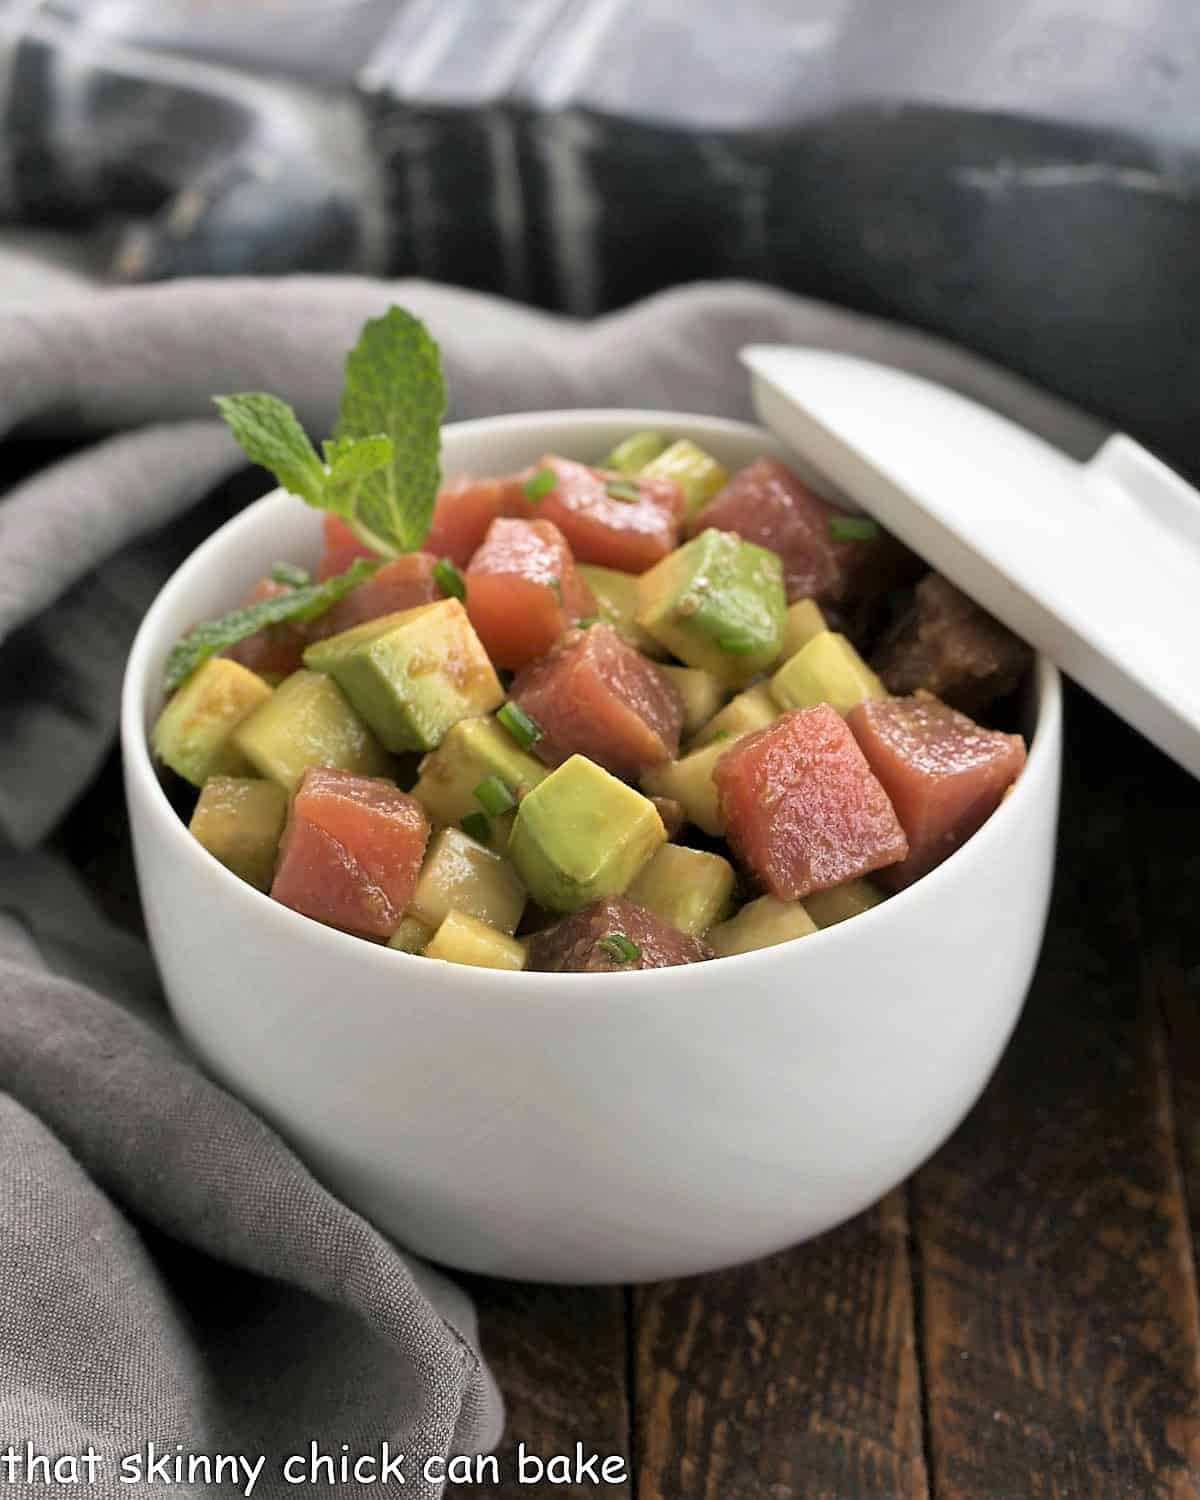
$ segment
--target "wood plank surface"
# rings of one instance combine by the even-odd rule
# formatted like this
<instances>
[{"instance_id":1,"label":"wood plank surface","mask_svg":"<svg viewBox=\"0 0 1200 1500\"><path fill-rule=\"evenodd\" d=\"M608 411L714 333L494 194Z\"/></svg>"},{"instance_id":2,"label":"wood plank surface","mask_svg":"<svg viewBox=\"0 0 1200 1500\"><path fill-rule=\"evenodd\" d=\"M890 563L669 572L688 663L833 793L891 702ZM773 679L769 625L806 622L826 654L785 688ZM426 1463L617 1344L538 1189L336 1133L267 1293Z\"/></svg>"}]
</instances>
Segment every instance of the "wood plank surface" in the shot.
<instances>
[{"instance_id":1,"label":"wood plank surface","mask_svg":"<svg viewBox=\"0 0 1200 1500\"><path fill-rule=\"evenodd\" d=\"M1194 1241L1200 1229L1200 782L1162 757L1155 757L1138 781L1141 798L1141 895L1144 918L1143 965L1145 980L1164 1017L1178 1140Z\"/></svg>"},{"instance_id":2,"label":"wood plank surface","mask_svg":"<svg viewBox=\"0 0 1200 1500\"><path fill-rule=\"evenodd\" d=\"M805 1500L809 1497L916 1499L927 1495L912 1311L905 1196L898 1192L845 1227L795 1250L727 1273L656 1285L634 1293L635 1374L633 1428L639 1500Z\"/></svg>"},{"instance_id":3,"label":"wood plank surface","mask_svg":"<svg viewBox=\"0 0 1200 1500\"><path fill-rule=\"evenodd\" d=\"M1045 954L1022 1022L993 1084L959 1133L916 1178L915 1195L933 1490L939 1500L1119 1500L1200 1496L1200 1342L1194 1269L1175 1146L1163 1029L1141 960L1162 918L1139 904L1138 819L1150 804L1160 820L1171 816L1154 785L1163 763L1097 704L1071 693L1059 878Z\"/></svg>"},{"instance_id":4,"label":"wood plank surface","mask_svg":"<svg viewBox=\"0 0 1200 1500\"><path fill-rule=\"evenodd\" d=\"M477 1302L483 1350L505 1397L507 1417L506 1433L497 1454L502 1479L500 1487L447 1486L447 1497L489 1496L489 1500L575 1500L602 1494L612 1500L630 1500L633 1495L627 1380L626 1295L622 1288L571 1288L460 1278ZM517 1452L519 1444L545 1462L557 1455L574 1455L577 1442L589 1452L624 1459L624 1483L519 1483Z\"/></svg>"}]
</instances>

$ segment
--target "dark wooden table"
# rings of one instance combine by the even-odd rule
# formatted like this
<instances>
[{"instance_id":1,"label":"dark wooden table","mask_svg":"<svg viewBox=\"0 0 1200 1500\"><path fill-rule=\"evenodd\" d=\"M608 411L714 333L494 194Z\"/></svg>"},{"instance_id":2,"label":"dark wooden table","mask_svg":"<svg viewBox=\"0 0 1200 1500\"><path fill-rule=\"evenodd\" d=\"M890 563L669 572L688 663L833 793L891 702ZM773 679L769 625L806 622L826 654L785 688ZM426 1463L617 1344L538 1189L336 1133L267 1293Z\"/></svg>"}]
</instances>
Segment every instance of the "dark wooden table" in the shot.
<instances>
[{"instance_id":1,"label":"dark wooden table","mask_svg":"<svg viewBox=\"0 0 1200 1500\"><path fill-rule=\"evenodd\" d=\"M856 1221L792 1251L724 1274L633 1289L562 1289L473 1280L486 1350L509 1402L504 1472L519 1442L543 1457L585 1449L625 1458L631 1478L621 1485L504 1485L488 1495L536 1500L593 1495L642 1500L885 1500L1117 1500L1200 1497L1200 1319L1192 1222L1200 1211L1200 786L1082 693L1069 693L1059 878L1043 959L1021 1023L992 1084L958 1133L914 1178ZM112 881L113 847L125 834L111 770L65 830L65 847L127 920L132 894Z\"/></svg>"}]
</instances>

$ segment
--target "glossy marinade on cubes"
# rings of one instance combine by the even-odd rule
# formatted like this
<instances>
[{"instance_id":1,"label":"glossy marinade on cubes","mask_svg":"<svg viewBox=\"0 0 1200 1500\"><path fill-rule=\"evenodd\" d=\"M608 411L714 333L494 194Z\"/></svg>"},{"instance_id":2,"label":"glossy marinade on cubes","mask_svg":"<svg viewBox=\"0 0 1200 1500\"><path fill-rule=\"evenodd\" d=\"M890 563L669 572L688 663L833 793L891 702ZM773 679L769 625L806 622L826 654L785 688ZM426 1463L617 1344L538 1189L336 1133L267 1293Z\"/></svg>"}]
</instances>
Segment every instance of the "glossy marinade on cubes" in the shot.
<instances>
[{"instance_id":1,"label":"glossy marinade on cubes","mask_svg":"<svg viewBox=\"0 0 1200 1500\"><path fill-rule=\"evenodd\" d=\"M689 529L694 533L707 526L729 531L773 550L781 559L789 602L810 597L820 604L844 604L873 591L882 592L893 586L911 566L911 558L895 539L882 533L870 539L839 539L835 520L840 513L776 458L764 457L737 473L710 504L693 517Z\"/></svg>"},{"instance_id":2,"label":"glossy marinade on cubes","mask_svg":"<svg viewBox=\"0 0 1200 1500\"><path fill-rule=\"evenodd\" d=\"M607 972L666 967L704 961L713 955L704 942L687 934L632 901L612 895L571 914L553 926L533 935L527 942L527 967L539 971ZM623 938L633 949L621 944Z\"/></svg>"},{"instance_id":3,"label":"glossy marinade on cubes","mask_svg":"<svg viewBox=\"0 0 1200 1500\"><path fill-rule=\"evenodd\" d=\"M1020 736L986 729L930 695L923 694L897 699L864 702L851 712L848 722L870 766L891 799L909 842L908 856L881 876L893 889L907 885L932 870L982 826L1025 765L1025 744Z\"/></svg>"},{"instance_id":4,"label":"glossy marinade on cubes","mask_svg":"<svg viewBox=\"0 0 1200 1500\"><path fill-rule=\"evenodd\" d=\"M685 709L678 690L664 672L623 640L610 625L601 622L563 637L550 652L524 669L513 682L509 696L539 724L543 732L533 751L548 765L557 765L576 752L617 774L633 778L644 768L668 761L677 753Z\"/></svg>"},{"instance_id":5,"label":"glossy marinade on cubes","mask_svg":"<svg viewBox=\"0 0 1200 1500\"><path fill-rule=\"evenodd\" d=\"M490 657L499 666L516 670L549 650L565 630L580 619L596 613L596 601L577 569L570 549L559 527L544 519L530 521L500 518L492 523L483 542L470 561L465 578L467 612Z\"/></svg>"},{"instance_id":6,"label":"glossy marinade on cubes","mask_svg":"<svg viewBox=\"0 0 1200 1500\"><path fill-rule=\"evenodd\" d=\"M385 941L399 925L413 897L430 832L429 822L420 804L389 781L319 767L306 772L292 800L271 890L273 898L301 913L351 933Z\"/></svg>"},{"instance_id":7,"label":"glossy marinade on cubes","mask_svg":"<svg viewBox=\"0 0 1200 1500\"><path fill-rule=\"evenodd\" d=\"M767 728L743 738L718 760L713 775L729 841L743 863L777 899L790 901L897 863L908 854L908 840L891 802L843 718L829 705L788 712Z\"/></svg>"},{"instance_id":8,"label":"glossy marinade on cubes","mask_svg":"<svg viewBox=\"0 0 1200 1500\"><path fill-rule=\"evenodd\" d=\"M543 456L533 473L550 477L547 488L534 503L537 516L558 525L577 561L635 574L642 573L672 551L678 543L683 510L683 494L674 480L610 473L552 455Z\"/></svg>"}]
</instances>

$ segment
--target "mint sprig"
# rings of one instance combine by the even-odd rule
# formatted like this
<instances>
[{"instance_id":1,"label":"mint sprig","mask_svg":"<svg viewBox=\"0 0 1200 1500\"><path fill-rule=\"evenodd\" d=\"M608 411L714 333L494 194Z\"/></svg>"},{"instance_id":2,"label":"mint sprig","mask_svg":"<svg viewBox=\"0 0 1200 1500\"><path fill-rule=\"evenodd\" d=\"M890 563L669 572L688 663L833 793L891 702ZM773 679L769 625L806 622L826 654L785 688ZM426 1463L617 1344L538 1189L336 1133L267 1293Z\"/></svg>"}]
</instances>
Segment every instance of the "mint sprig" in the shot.
<instances>
[{"instance_id":1,"label":"mint sprig","mask_svg":"<svg viewBox=\"0 0 1200 1500\"><path fill-rule=\"evenodd\" d=\"M447 402L438 348L421 321L397 306L366 324L348 358L335 435L317 451L289 404L261 391L216 397L217 407L249 459L273 472L280 485L316 508L337 513L366 546L388 558L419 548L428 530L440 480L440 429Z\"/></svg>"},{"instance_id":2,"label":"mint sprig","mask_svg":"<svg viewBox=\"0 0 1200 1500\"><path fill-rule=\"evenodd\" d=\"M428 532L440 479L440 431L446 408L446 389L437 345L420 320L395 305L381 317L367 322L347 360L334 445L384 434L392 440L389 459L367 472L357 497L357 518L369 531L391 542L400 552L418 549Z\"/></svg>"},{"instance_id":3,"label":"mint sprig","mask_svg":"<svg viewBox=\"0 0 1200 1500\"><path fill-rule=\"evenodd\" d=\"M375 560L361 558L355 560L346 571L323 582L293 589L241 607L221 617L196 626L181 638L169 653L164 672L164 691L168 696L209 659L245 638L270 625L305 622L318 617L377 569L379 565Z\"/></svg>"}]
</instances>

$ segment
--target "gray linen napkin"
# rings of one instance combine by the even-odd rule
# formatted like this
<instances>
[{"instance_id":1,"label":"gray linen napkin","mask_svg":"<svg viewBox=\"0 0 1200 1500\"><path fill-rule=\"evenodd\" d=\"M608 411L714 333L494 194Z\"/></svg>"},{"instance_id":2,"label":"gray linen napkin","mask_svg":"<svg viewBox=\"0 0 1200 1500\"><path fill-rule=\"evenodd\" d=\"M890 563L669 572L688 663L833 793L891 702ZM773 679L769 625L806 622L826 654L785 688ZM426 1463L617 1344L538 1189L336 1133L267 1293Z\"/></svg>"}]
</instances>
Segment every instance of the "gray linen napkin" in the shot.
<instances>
[{"instance_id":1,"label":"gray linen napkin","mask_svg":"<svg viewBox=\"0 0 1200 1500\"><path fill-rule=\"evenodd\" d=\"M364 320L397 300L424 317L443 346L454 417L579 405L648 405L738 416L751 414L737 348L758 339L836 347L916 370L984 401L1083 457L1104 437L1099 424L1003 373L933 340L756 286L696 284L586 325L428 283L296 278L273 282L213 282L64 296L0 311L0 477L41 460L0 502L0 1481L6 1443L77 1455L91 1442L108 1459L91 1494L129 1494L115 1463L151 1441L170 1453L268 1455L254 1494L292 1493L278 1475L283 1457L317 1441L326 1452L377 1453L380 1442L419 1456L484 1449L498 1438L500 1402L478 1353L471 1307L443 1277L401 1253L322 1189L271 1131L188 1062L164 1019L148 954L99 915L69 867L40 847L101 765L113 742L122 662L139 618L169 570L225 512L213 494L240 466L237 451L210 414L212 392L261 387L285 395L319 435L330 429L345 351ZM407 1469L409 1495L438 1492Z\"/></svg>"}]
</instances>

